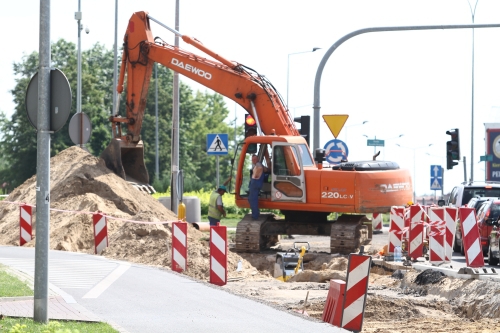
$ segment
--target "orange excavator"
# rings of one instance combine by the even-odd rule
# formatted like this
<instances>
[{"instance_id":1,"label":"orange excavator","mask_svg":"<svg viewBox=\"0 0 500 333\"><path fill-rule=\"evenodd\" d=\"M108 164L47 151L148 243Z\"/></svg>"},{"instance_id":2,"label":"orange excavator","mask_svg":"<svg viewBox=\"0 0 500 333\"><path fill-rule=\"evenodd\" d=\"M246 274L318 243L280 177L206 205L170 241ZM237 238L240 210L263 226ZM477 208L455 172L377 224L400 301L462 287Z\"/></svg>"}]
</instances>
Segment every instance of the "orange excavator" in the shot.
<instances>
[{"instance_id":1,"label":"orange excavator","mask_svg":"<svg viewBox=\"0 0 500 333\"><path fill-rule=\"evenodd\" d=\"M236 234L236 250L240 252L259 252L273 244L280 235L322 235L331 236L331 253L350 253L356 250L366 237L367 231L363 224L370 220L363 214L377 212L382 213L389 212L392 205L403 205L412 199L411 179L408 171L402 169L394 162L378 161L343 162L333 167L323 168L324 150L318 149L313 156L304 138L300 134L280 95L267 79L248 67L227 59L212 51L195 39L171 29L144 12L136 12L130 18L124 39L124 46L117 92L122 93L125 76L127 73L126 117L116 115L110 117L114 139L101 155L109 168L126 180L147 186L149 178L144 162L144 152L140 134L153 65L157 62L223 95L239 104L255 119L259 134L245 138L241 146L235 180L235 201L238 207L249 208L247 189L248 170L244 169L250 155L256 154L268 173L259 197L259 208L279 210L284 218L268 213L260 214L259 220L252 220L250 213L238 224ZM183 41L197 48L213 59L208 59L167 44L158 37L154 38L149 27L152 20L181 37ZM127 133L122 136L121 127L123 123L127 125ZM335 220L330 218L332 213L344 213Z\"/></svg>"}]
</instances>

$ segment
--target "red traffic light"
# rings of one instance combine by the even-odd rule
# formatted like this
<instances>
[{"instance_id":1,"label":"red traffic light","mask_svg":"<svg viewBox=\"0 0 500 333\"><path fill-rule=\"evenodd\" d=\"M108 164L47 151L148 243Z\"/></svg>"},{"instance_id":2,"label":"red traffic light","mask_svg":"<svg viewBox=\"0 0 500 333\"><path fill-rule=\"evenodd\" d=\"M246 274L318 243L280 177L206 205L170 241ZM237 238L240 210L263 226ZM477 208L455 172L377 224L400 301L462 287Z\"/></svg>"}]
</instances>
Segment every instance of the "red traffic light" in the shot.
<instances>
[{"instance_id":1,"label":"red traffic light","mask_svg":"<svg viewBox=\"0 0 500 333\"><path fill-rule=\"evenodd\" d=\"M251 115L247 114L245 117L245 122L247 126L254 126L256 125L256 121L255 120Z\"/></svg>"}]
</instances>

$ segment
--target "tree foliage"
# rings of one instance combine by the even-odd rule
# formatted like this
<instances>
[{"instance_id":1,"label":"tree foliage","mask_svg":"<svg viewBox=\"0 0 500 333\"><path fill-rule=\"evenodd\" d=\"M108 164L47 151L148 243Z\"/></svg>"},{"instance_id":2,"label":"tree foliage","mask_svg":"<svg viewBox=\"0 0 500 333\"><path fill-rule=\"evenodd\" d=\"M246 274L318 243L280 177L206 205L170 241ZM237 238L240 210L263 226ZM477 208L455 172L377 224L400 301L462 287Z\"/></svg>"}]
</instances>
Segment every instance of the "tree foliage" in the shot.
<instances>
[{"instance_id":1,"label":"tree foliage","mask_svg":"<svg viewBox=\"0 0 500 333\"><path fill-rule=\"evenodd\" d=\"M185 178L185 191L214 188L216 178L215 157L206 155L206 134L211 133L228 133L230 137L234 137L234 124L228 124L223 121L230 115L221 95L211 92L193 92L191 88L180 81L179 162ZM38 52L23 56L20 62L12 64L16 83L11 91L15 104L15 109L9 120L5 113L0 113L0 152L3 157L0 167L0 183L9 182L12 188L19 185L36 173L37 132L30 123L25 110L25 95L30 79L38 69ZM98 43L88 50L82 51L82 111L88 115L91 121L92 129L91 137L86 147L94 156L99 156L111 140L110 124L108 118L112 110L113 72L113 53ZM151 81L141 134L144 144L146 166L150 175L150 184L158 177L156 184L162 192L170 184L172 140L172 105L173 71L158 64L158 139L159 174L156 176L156 139L155 128L156 124L155 83L154 75ZM77 52L75 44L61 39L51 45L51 66L60 69L66 76L72 89L72 107L68 121L62 129L51 136L51 156L73 145L68 132L69 119L76 113L77 69ZM232 146L229 155L220 157L220 173L223 178L229 176L231 166ZM119 107L123 115L125 107L123 97ZM241 125L237 131L241 132Z\"/></svg>"}]
</instances>

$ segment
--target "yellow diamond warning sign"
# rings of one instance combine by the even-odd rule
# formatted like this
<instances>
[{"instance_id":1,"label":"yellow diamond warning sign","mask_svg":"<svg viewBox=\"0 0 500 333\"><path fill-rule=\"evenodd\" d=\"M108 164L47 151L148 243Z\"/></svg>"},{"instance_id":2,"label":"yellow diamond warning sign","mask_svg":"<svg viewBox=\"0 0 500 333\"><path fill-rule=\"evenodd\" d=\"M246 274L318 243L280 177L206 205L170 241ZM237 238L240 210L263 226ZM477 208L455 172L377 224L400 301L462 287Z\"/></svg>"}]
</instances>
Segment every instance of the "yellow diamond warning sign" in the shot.
<instances>
[{"instance_id":1,"label":"yellow diamond warning sign","mask_svg":"<svg viewBox=\"0 0 500 333\"><path fill-rule=\"evenodd\" d=\"M349 116L347 115L323 115L323 118L335 138L337 138L340 132L343 127Z\"/></svg>"}]
</instances>

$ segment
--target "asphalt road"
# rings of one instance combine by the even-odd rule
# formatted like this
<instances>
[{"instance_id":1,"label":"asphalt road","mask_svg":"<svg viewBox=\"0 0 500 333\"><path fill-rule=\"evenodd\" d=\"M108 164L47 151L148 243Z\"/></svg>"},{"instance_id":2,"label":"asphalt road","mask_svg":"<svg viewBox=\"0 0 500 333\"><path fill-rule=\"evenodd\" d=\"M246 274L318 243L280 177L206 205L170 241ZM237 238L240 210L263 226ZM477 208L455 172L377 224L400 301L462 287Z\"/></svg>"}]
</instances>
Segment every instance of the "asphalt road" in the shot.
<instances>
[{"instance_id":1,"label":"asphalt road","mask_svg":"<svg viewBox=\"0 0 500 333\"><path fill-rule=\"evenodd\" d=\"M325 323L309 320L299 315L279 310L259 302L231 294L216 286L190 279L176 273L152 267L111 260L98 256L58 251L49 251L49 283L58 288L63 297L68 300L72 299L104 321L121 328L121 332L219 332L271 332L275 333L302 332L348 332ZM34 248L0 246L0 263L33 275L34 269Z\"/></svg>"}]
</instances>

